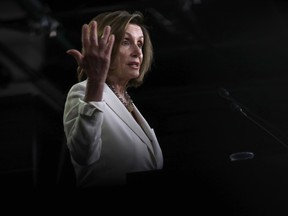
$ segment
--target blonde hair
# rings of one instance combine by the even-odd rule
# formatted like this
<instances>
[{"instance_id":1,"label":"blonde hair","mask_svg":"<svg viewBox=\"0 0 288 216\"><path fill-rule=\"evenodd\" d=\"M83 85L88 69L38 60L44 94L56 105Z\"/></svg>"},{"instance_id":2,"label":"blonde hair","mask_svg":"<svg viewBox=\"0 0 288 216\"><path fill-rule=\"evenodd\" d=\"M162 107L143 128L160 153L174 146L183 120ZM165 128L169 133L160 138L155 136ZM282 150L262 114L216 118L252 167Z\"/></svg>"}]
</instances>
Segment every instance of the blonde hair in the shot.
<instances>
[{"instance_id":1,"label":"blonde hair","mask_svg":"<svg viewBox=\"0 0 288 216\"><path fill-rule=\"evenodd\" d=\"M116 56L119 49L120 44L124 36L126 28L128 24L135 24L141 27L143 32L145 41L143 47L143 61L140 68L140 75L135 79L129 80L128 86L138 87L143 83L144 77L148 71L150 71L153 59L153 48L149 33L147 28L144 23L144 17L142 13L138 11L132 13L122 10L111 12L105 12L98 15L91 20L89 26L93 20L97 21L97 26L98 38L102 37L103 31L105 26L110 25L111 27L111 34L115 34L115 40L111 56L111 62L113 62ZM85 80L87 78L84 70L79 66L77 70L78 76L78 81Z\"/></svg>"}]
</instances>

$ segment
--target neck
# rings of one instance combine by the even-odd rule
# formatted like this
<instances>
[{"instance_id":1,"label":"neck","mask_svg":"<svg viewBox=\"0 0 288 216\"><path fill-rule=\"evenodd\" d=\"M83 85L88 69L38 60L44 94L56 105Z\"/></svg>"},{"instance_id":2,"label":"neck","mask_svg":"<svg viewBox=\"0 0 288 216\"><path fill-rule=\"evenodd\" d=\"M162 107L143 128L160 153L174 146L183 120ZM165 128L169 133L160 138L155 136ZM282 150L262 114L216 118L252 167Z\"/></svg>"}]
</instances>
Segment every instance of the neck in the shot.
<instances>
[{"instance_id":1,"label":"neck","mask_svg":"<svg viewBox=\"0 0 288 216\"><path fill-rule=\"evenodd\" d=\"M119 94L123 96L124 96L124 95L127 90L127 86L128 82L126 81L117 79L113 76L108 76L110 77L107 77L106 81L107 85L112 86L118 93Z\"/></svg>"},{"instance_id":2,"label":"neck","mask_svg":"<svg viewBox=\"0 0 288 216\"><path fill-rule=\"evenodd\" d=\"M117 92L117 94L122 96L123 97L124 97L126 90L126 88L122 86L113 84L107 84L112 90L113 88L113 91Z\"/></svg>"}]
</instances>

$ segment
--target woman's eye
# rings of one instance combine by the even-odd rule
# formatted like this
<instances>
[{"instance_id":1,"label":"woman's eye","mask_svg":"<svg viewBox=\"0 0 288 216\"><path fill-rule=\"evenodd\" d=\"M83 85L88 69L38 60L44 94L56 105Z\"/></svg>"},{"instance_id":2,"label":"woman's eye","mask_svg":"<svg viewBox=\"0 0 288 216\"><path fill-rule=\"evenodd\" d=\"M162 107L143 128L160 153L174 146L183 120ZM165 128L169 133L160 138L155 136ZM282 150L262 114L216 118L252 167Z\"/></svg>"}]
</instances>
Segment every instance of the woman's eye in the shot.
<instances>
[{"instance_id":1,"label":"woman's eye","mask_svg":"<svg viewBox=\"0 0 288 216\"><path fill-rule=\"evenodd\" d=\"M126 46L130 46L131 44L131 42L130 41L126 39L127 40L123 40L121 43L121 45ZM143 43L142 42L138 42L137 45L140 49L141 48L143 47Z\"/></svg>"},{"instance_id":2,"label":"woman's eye","mask_svg":"<svg viewBox=\"0 0 288 216\"><path fill-rule=\"evenodd\" d=\"M122 40L122 45L126 45L125 46L130 44L128 40L124 40L123 42Z\"/></svg>"}]
</instances>

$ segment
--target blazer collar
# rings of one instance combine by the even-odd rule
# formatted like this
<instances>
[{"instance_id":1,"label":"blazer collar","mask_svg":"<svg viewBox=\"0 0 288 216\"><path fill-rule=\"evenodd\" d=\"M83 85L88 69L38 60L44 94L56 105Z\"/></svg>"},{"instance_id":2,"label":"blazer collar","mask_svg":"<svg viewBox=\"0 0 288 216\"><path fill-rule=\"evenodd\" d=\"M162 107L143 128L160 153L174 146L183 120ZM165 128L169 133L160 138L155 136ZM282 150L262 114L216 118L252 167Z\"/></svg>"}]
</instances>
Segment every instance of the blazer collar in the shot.
<instances>
[{"instance_id":1,"label":"blazer collar","mask_svg":"<svg viewBox=\"0 0 288 216\"><path fill-rule=\"evenodd\" d=\"M140 118L141 120L138 124L134 118L127 110L123 103L119 100L112 90L109 88L107 84L105 84L104 91L104 97L103 97L106 103L115 113L123 122L125 122L128 127L145 143L152 152L154 152L152 147L151 142L146 134L143 130L147 128L146 124L143 129L141 127L139 124L144 123L142 122L144 121ZM139 115L139 114L140 113L134 105L137 111L136 112L138 118L143 116Z\"/></svg>"}]
</instances>

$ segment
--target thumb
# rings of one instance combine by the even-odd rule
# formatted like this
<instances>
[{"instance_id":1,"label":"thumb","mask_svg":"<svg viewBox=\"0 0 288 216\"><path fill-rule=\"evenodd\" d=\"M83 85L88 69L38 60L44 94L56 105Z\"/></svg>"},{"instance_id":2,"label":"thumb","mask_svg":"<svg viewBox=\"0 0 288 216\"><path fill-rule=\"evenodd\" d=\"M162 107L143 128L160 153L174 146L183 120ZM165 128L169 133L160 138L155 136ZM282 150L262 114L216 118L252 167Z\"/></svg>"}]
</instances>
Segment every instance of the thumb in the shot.
<instances>
[{"instance_id":1,"label":"thumb","mask_svg":"<svg viewBox=\"0 0 288 216\"><path fill-rule=\"evenodd\" d=\"M76 61L78 65L79 67L81 62L82 56L82 55L78 50L72 49L70 49L66 51L67 54L73 56Z\"/></svg>"}]
</instances>

